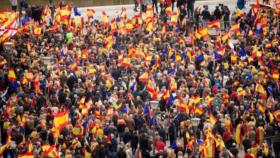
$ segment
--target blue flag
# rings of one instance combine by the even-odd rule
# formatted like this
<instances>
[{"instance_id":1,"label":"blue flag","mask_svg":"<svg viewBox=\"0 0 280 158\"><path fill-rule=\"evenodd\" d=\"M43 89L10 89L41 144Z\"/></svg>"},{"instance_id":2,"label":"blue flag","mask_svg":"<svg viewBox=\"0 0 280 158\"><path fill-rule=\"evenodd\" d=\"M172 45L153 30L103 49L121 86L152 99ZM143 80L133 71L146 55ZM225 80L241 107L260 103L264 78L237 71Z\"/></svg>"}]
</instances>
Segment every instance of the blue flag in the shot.
<instances>
[{"instance_id":1,"label":"blue flag","mask_svg":"<svg viewBox=\"0 0 280 158\"><path fill-rule=\"evenodd\" d=\"M171 93L169 98L167 102L167 105L171 106L172 105L173 105L175 99L172 93Z\"/></svg>"},{"instance_id":2,"label":"blue flag","mask_svg":"<svg viewBox=\"0 0 280 158\"><path fill-rule=\"evenodd\" d=\"M146 104L144 108L144 116L147 116L148 115L149 117L150 113L150 109L148 104Z\"/></svg>"},{"instance_id":3,"label":"blue flag","mask_svg":"<svg viewBox=\"0 0 280 158\"><path fill-rule=\"evenodd\" d=\"M77 16L81 16L81 13L79 12L77 7L74 7L74 15Z\"/></svg>"},{"instance_id":4,"label":"blue flag","mask_svg":"<svg viewBox=\"0 0 280 158\"><path fill-rule=\"evenodd\" d=\"M203 61L204 61L204 54L200 54L200 55L196 57L196 63L199 64Z\"/></svg>"},{"instance_id":5,"label":"blue flag","mask_svg":"<svg viewBox=\"0 0 280 158\"><path fill-rule=\"evenodd\" d=\"M239 53L240 56L246 56L247 55L246 50L242 47Z\"/></svg>"},{"instance_id":6,"label":"blue flag","mask_svg":"<svg viewBox=\"0 0 280 158\"><path fill-rule=\"evenodd\" d=\"M123 104L121 109L120 112L125 113L127 113L127 104Z\"/></svg>"},{"instance_id":7,"label":"blue flag","mask_svg":"<svg viewBox=\"0 0 280 158\"><path fill-rule=\"evenodd\" d=\"M186 63L187 59L187 55L185 50L182 54L182 58Z\"/></svg>"}]
</instances>

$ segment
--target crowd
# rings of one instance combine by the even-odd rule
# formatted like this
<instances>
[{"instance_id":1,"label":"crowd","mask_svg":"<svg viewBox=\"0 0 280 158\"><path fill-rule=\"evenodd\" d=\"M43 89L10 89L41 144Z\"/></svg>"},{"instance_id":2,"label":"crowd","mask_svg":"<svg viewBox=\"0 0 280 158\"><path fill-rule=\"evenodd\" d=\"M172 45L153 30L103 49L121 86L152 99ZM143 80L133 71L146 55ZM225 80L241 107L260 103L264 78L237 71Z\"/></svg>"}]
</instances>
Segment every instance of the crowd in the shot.
<instances>
[{"instance_id":1,"label":"crowd","mask_svg":"<svg viewBox=\"0 0 280 158\"><path fill-rule=\"evenodd\" d=\"M262 6L258 3L252 6L248 14L237 8L232 14L226 5L219 4L214 11L209 11L207 6L195 8L184 1L177 1L177 9L172 7L172 3L166 3L157 16L157 6L148 3L130 19L125 9L110 20L104 11L101 19L95 19L94 10L88 8L86 17L71 15L71 7L63 3L51 8L49 4L43 9L41 17L34 19L28 11L22 18L23 25L18 29L16 34L0 46L0 137L1 141L0 156L7 158L19 157L24 158L38 157L93 158L147 158L151 157L174 158L192 157L213 158L235 158L241 155L246 158L265 157L280 157L280 122L279 41L279 9ZM1 12L0 23L5 21L1 17L9 15Z\"/></svg>"}]
</instances>

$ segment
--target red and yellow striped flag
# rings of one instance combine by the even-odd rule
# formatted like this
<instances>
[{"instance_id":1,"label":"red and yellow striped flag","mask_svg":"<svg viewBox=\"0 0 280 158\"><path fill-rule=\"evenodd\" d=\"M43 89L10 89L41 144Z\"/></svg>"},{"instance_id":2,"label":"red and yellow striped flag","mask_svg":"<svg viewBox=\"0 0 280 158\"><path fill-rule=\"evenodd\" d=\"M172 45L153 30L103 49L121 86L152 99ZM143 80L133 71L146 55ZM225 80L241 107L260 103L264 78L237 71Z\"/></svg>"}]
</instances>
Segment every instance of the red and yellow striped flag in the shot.
<instances>
[{"instance_id":1,"label":"red and yellow striped flag","mask_svg":"<svg viewBox=\"0 0 280 158\"><path fill-rule=\"evenodd\" d=\"M144 72L140 77L139 75L139 81L145 83L147 83L148 79L148 72Z\"/></svg>"},{"instance_id":2,"label":"red and yellow striped flag","mask_svg":"<svg viewBox=\"0 0 280 158\"><path fill-rule=\"evenodd\" d=\"M19 153L18 158L34 158L34 156L32 152L29 152L24 154L20 154Z\"/></svg>"},{"instance_id":3,"label":"red and yellow striped flag","mask_svg":"<svg viewBox=\"0 0 280 158\"><path fill-rule=\"evenodd\" d=\"M209 119L211 124L214 125L216 125L214 124L218 121L217 120L214 115L213 117L213 114L209 114Z\"/></svg>"},{"instance_id":4,"label":"red and yellow striped flag","mask_svg":"<svg viewBox=\"0 0 280 158\"><path fill-rule=\"evenodd\" d=\"M65 127L70 124L69 113L68 111L64 111L66 112L61 112L53 115L54 119L53 121L54 123L54 127L56 127L60 129L60 130L64 128Z\"/></svg>"},{"instance_id":5,"label":"red and yellow striped flag","mask_svg":"<svg viewBox=\"0 0 280 158\"><path fill-rule=\"evenodd\" d=\"M16 77L17 79L15 72L13 68L10 68L8 74L8 80L14 82L12 81L16 81Z\"/></svg>"}]
</instances>

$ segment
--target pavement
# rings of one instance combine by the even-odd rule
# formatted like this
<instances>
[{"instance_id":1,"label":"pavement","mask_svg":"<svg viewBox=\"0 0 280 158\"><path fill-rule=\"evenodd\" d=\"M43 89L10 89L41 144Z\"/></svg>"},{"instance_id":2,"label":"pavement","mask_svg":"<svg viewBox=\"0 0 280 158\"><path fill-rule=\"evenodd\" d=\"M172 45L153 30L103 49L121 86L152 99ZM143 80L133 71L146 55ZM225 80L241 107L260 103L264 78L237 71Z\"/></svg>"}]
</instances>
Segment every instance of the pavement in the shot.
<instances>
[{"instance_id":1,"label":"pavement","mask_svg":"<svg viewBox=\"0 0 280 158\"><path fill-rule=\"evenodd\" d=\"M124 8L126 9L126 13L128 17L132 17L134 14L134 4L129 4L127 5L121 5L107 6L103 6L85 7L81 7L77 9L81 12L81 16L86 17L86 10L90 8L90 9L94 9L96 13L95 12L94 18L99 19L101 18L101 14L104 10L109 17L109 19L116 16L120 15L122 8ZM237 0L200 0L195 2L195 7L199 6L208 5L210 11L212 12L218 4L222 4L227 5L232 12L235 10Z\"/></svg>"}]
</instances>

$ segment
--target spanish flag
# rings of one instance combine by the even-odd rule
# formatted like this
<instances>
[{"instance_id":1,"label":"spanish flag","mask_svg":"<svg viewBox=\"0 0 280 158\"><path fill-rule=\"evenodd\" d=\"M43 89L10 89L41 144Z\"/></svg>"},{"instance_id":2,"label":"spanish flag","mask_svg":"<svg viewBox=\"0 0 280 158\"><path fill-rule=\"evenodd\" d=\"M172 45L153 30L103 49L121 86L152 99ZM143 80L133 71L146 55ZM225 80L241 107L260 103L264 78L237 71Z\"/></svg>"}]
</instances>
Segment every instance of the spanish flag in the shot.
<instances>
[{"instance_id":1,"label":"spanish flag","mask_svg":"<svg viewBox=\"0 0 280 158\"><path fill-rule=\"evenodd\" d=\"M167 26L165 25L163 25L162 29L162 33L166 33L168 30Z\"/></svg>"},{"instance_id":2,"label":"spanish flag","mask_svg":"<svg viewBox=\"0 0 280 158\"><path fill-rule=\"evenodd\" d=\"M200 96L195 96L193 97L192 97L190 101L195 104L198 104L200 101Z\"/></svg>"},{"instance_id":3,"label":"spanish flag","mask_svg":"<svg viewBox=\"0 0 280 158\"><path fill-rule=\"evenodd\" d=\"M178 21L178 16L177 12L173 12L171 15L171 20L170 21L173 26L176 26Z\"/></svg>"},{"instance_id":4,"label":"spanish flag","mask_svg":"<svg viewBox=\"0 0 280 158\"><path fill-rule=\"evenodd\" d=\"M87 9L87 13L88 21L91 17L92 19L95 13L95 10L91 9Z\"/></svg>"},{"instance_id":5,"label":"spanish flag","mask_svg":"<svg viewBox=\"0 0 280 158\"><path fill-rule=\"evenodd\" d=\"M177 89L177 83L174 77L170 76L169 81L169 90L172 91L176 91Z\"/></svg>"},{"instance_id":6,"label":"spanish flag","mask_svg":"<svg viewBox=\"0 0 280 158\"><path fill-rule=\"evenodd\" d=\"M232 25L230 29L231 32L236 32L240 31L240 23L238 23L233 25Z\"/></svg>"},{"instance_id":7,"label":"spanish flag","mask_svg":"<svg viewBox=\"0 0 280 158\"><path fill-rule=\"evenodd\" d=\"M231 37L231 35L230 31L226 32L222 37L222 41L225 42Z\"/></svg>"},{"instance_id":8,"label":"spanish flag","mask_svg":"<svg viewBox=\"0 0 280 158\"><path fill-rule=\"evenodd\" d=\"M280 110L276 110L278 111L274 111L273 114L277 122L280 122Z\"/></svg>"},{"instance_id":9,"label":"spanish flag","mask_svg":"<svg viewBox=\"0 0 280 158\"><path fill-rule=\"evenodd\" d=\"M8 80L12 82L16 81L16 76L15 72L13 68L10 68L8 74Z\"/></svg>"},{"instance_id":10,"label":"spanish flag","mask_svg":"<svg viewBox=\"0 0 280 158\"><path fill-rule=\"evenodd\" d=\"M239 146L242 142L242 135L241 131L242 125L240 124L238 124L236 128L235 136L235 140Z\"/></svg>"},{"instance_id":11,"label":"spanish flag","mask_svg":"<svg viewBox=\"0 0 280 158\"><path fill-rule=\"evenodd\" d=\"M20 154L19 153L18 158L34 158L33 153L32 152L28 152L24 154Z\"/></svg>"},{"instance_id":12,"label":"spanish flag","mask_svg":"<svg viewBox=\"0 0 280 158\"><path fill-rule=\"evenodd\" d=\"M53 115L54 119L53 122L55 127L59 128L60 130L64 128L65 127L70 124L69 113L68 111L64 111L66 112L61 112Z\"/></svg>"},{"instance_id":13,"label":"spanish flag","mask_svg":"<svg viewBox=\"0 0 280 158\"><path fill-rule=\"evenodd\" d=\"M82 106L80 104L82 111L81 113L84 115L87 115L89 110L92 106L93 104L92 99L88 99L90 100L84 105L83 103Z\"/></svg>"},{"instance_id":14,"label":"spanish flag","mask_svg":"<svg viewBox=\"0 0 280 158\"><path fill-rule=\"evenodd\" d=\"M114 107L110 106L107 111L107 115L105 116L109 117L112 117L113 115L113 108Z\"/></svg>"},{"instance_id":15,"label":"spanish flag","mask_svg":"<svg viewBox=\"0 0 280 158\"><path fill-rule=\"evenodd\" d=\"M75 16L77 17L74 17L74 21L75 27L78 27L83 28L84 22L84 18L79 16Z\"/></svg>"},{"instance_id":16,"label":"spanish flag","mask_svg":"<svg viewBox=\"0 0 280 158\"><path fill-rule=\"evenodd\" d=\"M215 124L217 121L218 120L214 117L216 116L212 116L214 115L210 113L209 116L210 123L213 125L215 125Z\"/></svg>"},{"instance_id":17,"label":"spanish flag","mask_svg":"<svg viewBox=\"0 0 280 158\"><path fill-rule=\"evenodd\" d=\"M37 74L34 76L34 80L33 84L34 90L36 94L40 93L40 87L39 74Z\"/></svg>"},{"instance_id":18,"label":"spanish flag","mask_svg":"<svg viewBox=\"0 0 280 158\"><path fill-rule=\"evenodd\" d=\"M220 29L221 28L220 24L220 20L218 19L213 21L212 21L207 24L208 29L209 28L213 28Z\"/></svg>"},{"instance_id":19,"label":"spanish flag","mask_svg":"<svg viewBox=\"0 0 280 158\"><path fill-rule=\"evenodd\" d=\"M262 98L266 98L267 94L265 89L264 88L261 84L257 83L256 86L256 90Z\"/></svg>"},{"instance_id":20,"label":"spanish flag","mask_svg":"<svg viewBox=\"0 0 280 158\"><path fill-rule=\"evenodd\" d=\"M241 11L238 7L235 13L235 14L237 17L241 17L245 16L245 15L242 10Z\"/></svg>"},{"instance_id":21,"label":"spanish flag","mask_svg":"<svg viewBox=\"0 0 280 158\"><path fill-rule=\"evenodd\" d=\"M197 115L201 116L203 113L204 112L202 108L200 107L196 107L195 112Z\"/></svg>"},{"instance_id":22,"label":"spanish flag","mask_svg":"<svg viewBox=\"0 0 280 158\"><path fill-rule=\"evenodd\" d=\"M153 27L154 27L153 24L153 20L149 20L151 21L148 21L146 25L146 29L148 32L152 31Z\"/></svg>"},{"instance_id":23,"label":"spanish flag","mask_svg":"<svg viewBox=\"0 0 280 158\"><path fill-rule=\"evenodd\" d=\"M203 153L205 155L202 155L206 158L214 158L215 154L215 145L214 140L210 139L212 138L207 138L204 144L204 148Z\"/></svg>"},{"instance_id":24,"label":"spanish flag","mask_svg":"<svg viewBox=\"0 0 280 158\"><path fill-rule=\"evenodd\" d=\"M186 104L180 103L177 105L178 110L182 111L183 112L188 113L188 106Z\"/></svg>"},{"instance_id":25,"label":"spanish flag","mask_svg":"<svg viewBox=\"0 0 280 158\"><path fill-rule=\"evenodd\" d=\"M209 28L206 27L196 30L195 35L196 38L199 39L207 36L208 34L208 29Z\"/></svg>"},{"instance_id":26,"label":"spanish flag","mask_svg":"<svg viewBox=\"0 0 280 158\"><path fill-rule=\"evenodd\" d=\"M139 59L140 57L141 59L144 55L142 48L143 47L138 47L135 51L135 52L134 56Z\"/></svg>"},{"instance_id":27,"label":"spanish flag","mask_svg":"<svg viewBox=\"0 0 280 158\"><path fill-rule=\"evenodd\" d=\"M117 28L116 19L112 19L110 23L110 28L112 33L113 33L117 32Z\"/></svg>"},{"instance_id":28,"label":"spanish flag","mask_svg":"<svg viewBox=\"0 0 280 158\"><path fill-rule=\"evenodd\" d=\"M150 95L152 100L156 100L158 96L158 92L156 90L153 86L151 82L151 80L149 80L147 84L147 91Z\"/></svg>"},{"instance_id":29,"label":"spanish flag","mask_svg":"<svg viewBox=\"0 0 280 158\"><path fill-rule=\"evenodd\" d=\"M168 15L171 15L172 11L171 7L170 6L165 9L165 13Z\"/></svg>"},{"instance_id":30,"label":"spanish flag","mask_svg":"<svg viewBox=\"0 0 280 158\"><path fill-rule=\"evenodd\" d=\"M42 31L42 27L38 25L35 25L34 28L34 35L38 37L41 35Z\"/></svg>"},{"instance_id":31,"label":"spanish flag","mask_svg":"<svg viewBox=\"0 0 280 158\"><path fill-rule=\"evenodd\" d=\"M275 80L279 80L279 73L276 69L272 71L272 78Z\"/></svg>"},{"instance_id":32,"label":"spanish flag","mask_svg":"<svg viewBox=\"0 0 280 158\"><path fill-rule=\"evenodd\" d=\"M43 146L42 148L43 148L42 152L43 151L42 153L43 157L50 157L55 158L59 157L59 155L55 146L52 146L46 145L45 150Z\"/></svg>"},{"instance_id":33,"label":"spanish flag","mask_svg":"<svg viewBox=\"0 0 280 158\"><path fill-rule=\"evenodd\" d=\"M103 11L102 14L102 22L104 26L108 26L108 17L105 11Z\"/></svg>"},{"instance_id":34,"label":"spanish flag","mask_svg":"<svg viewBox=\"0 0 280 158\"><path fill-rule=\"evenodd\" d=\"M77 125L72 129L72 133L74 137L82 137L84 133L84 129L83 126L79 125Z\"/></svg>"},{"instance_id":35,"label":"spanish flag","mask_svg":"<svg viewBox=\"0 0 280 158\"><path fill-rule=\"evenodd\" d=\"M149 77L148 72L144 72L140 77L139 75L139 81L143 83L147 83L148 79L148 75Z\"/></svg>"},{"instance_id":36,"label":"spanish flag","mask_svg":"<svg viewBox=\"0 0 280 158\"><path fill-rule=\"evenodd\" d=\"M131 67L132 66L130 60L131 59L127 57L123 59L121 65L121 66L126 67Z\"/></svg>"}]
</instances>

